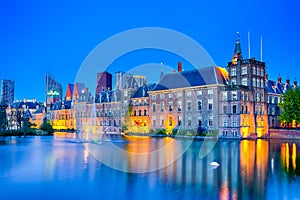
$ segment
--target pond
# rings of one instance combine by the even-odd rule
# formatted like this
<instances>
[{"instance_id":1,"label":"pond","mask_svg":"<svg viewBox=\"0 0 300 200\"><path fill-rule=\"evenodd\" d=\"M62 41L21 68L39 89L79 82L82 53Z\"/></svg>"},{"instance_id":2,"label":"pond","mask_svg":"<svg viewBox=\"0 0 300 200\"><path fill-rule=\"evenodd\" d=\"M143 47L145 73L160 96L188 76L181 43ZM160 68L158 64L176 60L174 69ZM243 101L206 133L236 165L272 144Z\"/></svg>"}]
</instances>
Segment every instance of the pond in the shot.
<instances>
[{"instance_id":1,"label":"pond","mask_svg":"<svg viewBox=\"0 0 300 200\"><path fill-rule=\"evenodd\" d=\"M2 138L0 142L0 175L1 199L273 199L291 199L300 198L300 141L284 140L218 140L214 146L214 141L194 141L187 139L112 136L95 141L82 141L72 135L65 137L61 136L21 137ZM204 156L199 152L202 147L209 149ZM217 162L219 166L212 166L211 162Z\"/></svg>"}]
</instances>

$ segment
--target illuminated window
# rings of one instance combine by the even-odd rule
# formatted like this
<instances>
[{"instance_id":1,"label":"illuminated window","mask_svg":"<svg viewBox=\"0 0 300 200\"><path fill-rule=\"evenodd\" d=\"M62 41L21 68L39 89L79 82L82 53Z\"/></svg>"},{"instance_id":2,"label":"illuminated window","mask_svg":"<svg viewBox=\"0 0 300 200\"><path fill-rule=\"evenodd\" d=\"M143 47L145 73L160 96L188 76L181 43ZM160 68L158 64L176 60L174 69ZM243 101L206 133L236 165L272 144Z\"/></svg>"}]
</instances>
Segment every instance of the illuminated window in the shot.
<instances>
[{"instance_id":1,"label":"illuminated window","mask_svg":"<svg viewBox=\"0 0 300 200\"><path fill-rule=\"evenodd\" d=\"M261 74L259 75L264 76L264 70L265 69L261 68Z\"/></svg>"},{"instance_id":2,"label":"illuminated window","mask_svg":"<svg viewBox=\"0 0 300 200\"><path fill-rule=\"evenodd\" d=\"M242 75L246 75L247 73L247 66L242 66Z\"/></svg>"},{"instance_id":3,"label":"illuminated window","mask_svg":"<svg viewBox=\"0 0 300 200\"><path fill-rule=\"evenodd\" d=\"M191 91L187 91L189 92L186 92L186 96L189 97L191 96Z\"/></svg>"},{"instance_id":4,"label":"illuminated window","mask_svg":"<svg viewBox=\"0 0 300 200\"><path fill-rule=\"evenodd\" d=\"M256 87L256 78L253 78L253 87Z\"/></svg>"},{"instance_id":5,"label":"illuminated window","mask_svg":"<svg viewBox=\"0 0 300 200\"><path fill-rule=\"evenodd\" d=\"M253 66L253 75L257 74L256 73L256 68L257 67Z\"/></svg>"},{"instance_id":6,"label":"illuminated window","mask_svg":"<svg viewBox=\"0 0 300 200\"><path fill-rule=\"evenodd\" d=\"M128 91L124 91L124 97L127 97L128 95Z\"/></svg>"},{"instance_id":7,"label":"illuminated window","mask_svg":"<svg viewBox=\"0 0 300 200\"><path fill-rule=\"evenodd\" d=\"M232 67L231 70L231 76L236 76L236 67Z\"/></svg>"},{"instance_id":8,"label":"illuminated window","mask_svg":"<svg viewBox=\"0 0 300 200\"><path fill-rule=\"evenodd\" d=\"M152 100L156 100L156 95L152 95Z\"/></svg>"},{"instance_id":9,"label":"illuminated window","mask_svg":"<svg viewBox=\"0 0 300 200\"><path fill-rule=\"evenodd\" d=\"M261 88L265 87L264 86L264 83L262 78L261 80Z\"/></svg>"},{"instance_id":10,"label":"illuminated window","mask_svg":"<svg viewBox=\"0 0 300 200\"><path fill-rule=\"evenodd\" d=\"M247 86L248 85L247 80L247 78L242 78L242 85Z\"/></svg>"},{"instance_id":11,"label":"illuminated window","mask_svg":"<svg viewBox=\"0 0 300 200\"><path fill-rule=\"evenodd\" d=\"M209 89L208 91L208 95L212 95L213 93L213 89Z\"/></svg>"},{"instance_id":12,"label":"illuminated window","mask_svg":"<svg viewBox=\"0 0 300 200\"><path fill-rule=\"evenodd\" d=\"M257 82L256 86L259 87L260 87L260 80L261 79L257 78Z\"/></svg>"},{"instance_id":13,"label":"illuminated window","mask_svg":"<svg viewBox=\"0 0 300 200\"><path fill-rule=\"evenodd\" d=\"M236 79L232 79L231 81L232 85L236 85Z\"/></svg>"},{"instance_id":14,"label":"illuminated window","mask_svg":"<svg viewBox=\"0 0 300 200\"><path fill-rule=\"evenodd\" d=\"M164 94L160 94L160 99L164 99Z\"/></svg>"},{"instance_id":15,"label":"illuminated window","mask_svg":"<svg viewBox=\"0 0 300 200\"><path fill-rule=\"evenodd\" d=\"M173 123L172 116L169 116L169 126L173 126Z\"/></svg>"},{"instance_id":16,"label":"illuminated window","mask_svg":"<svg viewBox=\"0 0 300 200\"><path fill-rule=\"evenodd\" d=\"M170 93L168 94L169 98L172 98L174 96L172 95L174 94Z\"/></svg>"},{"instance_id":17,"label":"illuminated window","mask_svg":"<svg viewBox=\"0 0 300 200\"><path fill-rule=\"evenodd\" d=\"M233 127L237 127L237 118L235 116L233 119L232 125L233 123Z\"/></svg>"}]
</instances>

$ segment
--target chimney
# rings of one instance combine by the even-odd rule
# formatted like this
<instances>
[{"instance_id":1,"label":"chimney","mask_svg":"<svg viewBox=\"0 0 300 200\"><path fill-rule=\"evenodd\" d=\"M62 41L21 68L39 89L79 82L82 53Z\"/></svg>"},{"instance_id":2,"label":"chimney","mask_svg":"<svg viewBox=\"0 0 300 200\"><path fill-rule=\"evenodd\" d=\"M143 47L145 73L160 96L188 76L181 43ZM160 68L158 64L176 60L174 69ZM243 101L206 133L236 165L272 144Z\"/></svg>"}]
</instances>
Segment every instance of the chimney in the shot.
<instances>
[{"instance_id":1,"label":"chimney","mask_svg":"<svg viewBox=\"0 0 300 200\"><path fill-rule=\"evenodd\" d=\"M280 84L282 80L280 76L278 77L278 81Z\"/></svg>"},{"instance_id":2,"label":"chimney","mask_svg":"<svg viewBox=\"0 0 300 200\"><path fill-rule=\"evenodd\" d=\"M266 72L265 76L265 80L268 80L268 74Z\"/></svg>"},{"instance_id":3,"label":"chimney","mask_svg":"<svg viewBox=\"0 0 300 200\"><path fill-rule=\"evenodd\" d=\"M287 79L286 82L289 86L290 83L290 79Z\"/></svg>"},{"instance_id":4,"label":"chimney","mask_svg":"<svg viewBox=\"0 0 300 200\"><path fill-rule=\"evenodd\" d=\"M182 62L178 62L178 72L182 72Z\"/></svg>"}]
</instances>

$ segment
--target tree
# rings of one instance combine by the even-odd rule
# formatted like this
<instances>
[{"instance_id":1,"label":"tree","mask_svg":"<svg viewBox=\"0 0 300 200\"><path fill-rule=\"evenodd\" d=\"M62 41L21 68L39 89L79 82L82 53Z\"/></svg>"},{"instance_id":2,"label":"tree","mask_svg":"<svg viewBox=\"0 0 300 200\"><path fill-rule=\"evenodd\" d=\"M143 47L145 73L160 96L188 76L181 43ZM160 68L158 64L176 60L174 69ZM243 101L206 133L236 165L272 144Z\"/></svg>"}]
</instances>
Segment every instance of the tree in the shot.
<instances>
[{"instance_id":1,"label":"tree","mask_svg":"<svg viewBox=\"0 0 300 200\"><path fill-rule=\"evenodd\" d=\"M40 127L40 130L47 132L51 134L54 133L54 130L50 122L51 121L44 121Z\"/></svg>"},{"instance_id":2,"label":"tree","mask_svg":"<svg viewBox=\"0 0 300 200\"><path fill-rule=\"evenodd\" d=\"M300 89L298 88L296 89L292 89L288 90L285 94L282 94L283 101L280 104L279 102L279 107L280 107L282 112L280 116L279 117L279 121L288 125L291 125L294 121L296 124L296 125L300 123Z\"/></svg>"}]
</instances>

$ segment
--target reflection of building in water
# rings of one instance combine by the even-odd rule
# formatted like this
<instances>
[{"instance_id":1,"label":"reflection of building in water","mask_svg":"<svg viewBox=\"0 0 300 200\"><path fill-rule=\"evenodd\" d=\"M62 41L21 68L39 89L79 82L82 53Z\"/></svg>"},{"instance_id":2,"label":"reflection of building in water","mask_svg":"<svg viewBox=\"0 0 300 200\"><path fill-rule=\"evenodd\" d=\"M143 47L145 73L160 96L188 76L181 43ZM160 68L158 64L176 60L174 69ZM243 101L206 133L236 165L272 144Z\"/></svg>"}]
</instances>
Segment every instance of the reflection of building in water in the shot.
<instances>
[{"instance_id":1,"label":"reflection of building in water","mask_svg":"<svg viewBox=\"0 0 300 200\"><path fill-rule=\"evenodd\" d=\"M281 163L281 167L285 169L290 175L300 174L299 171L299 166L297 170L297 147L296 143L290 143L286 142L281 144L280 152L281 152L280 157Z\"/></svg>"}]
</instances>

